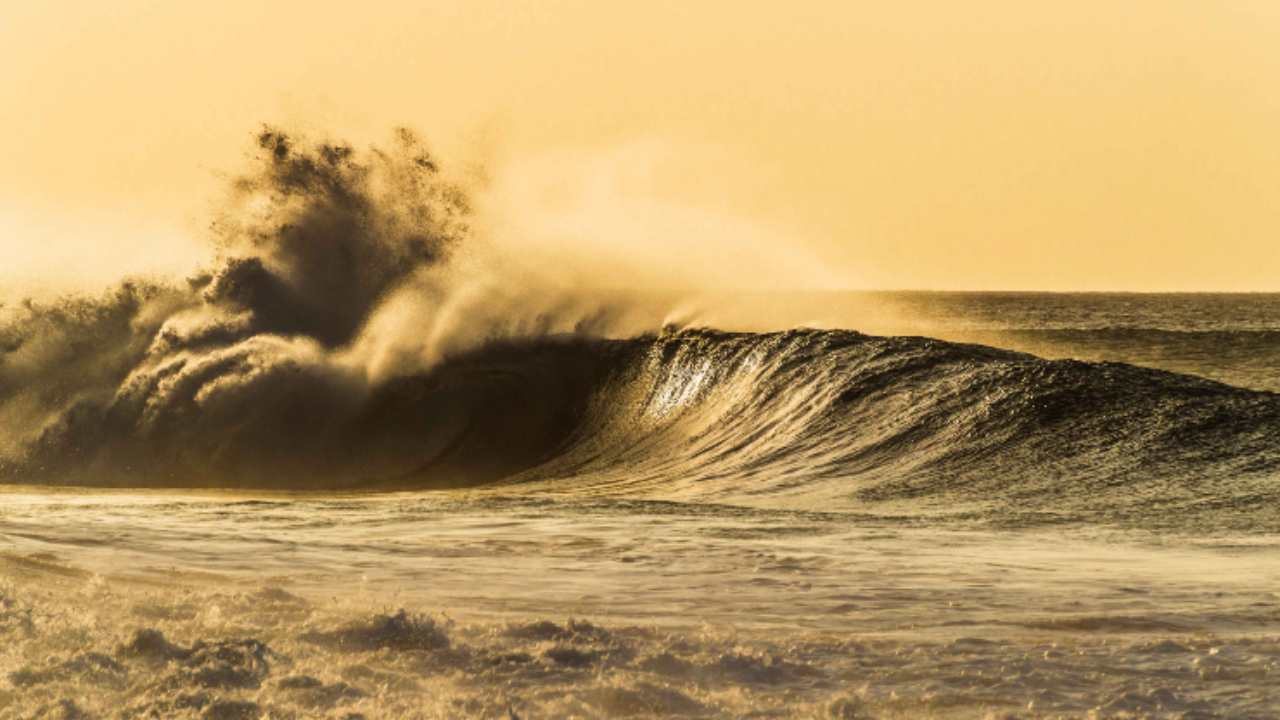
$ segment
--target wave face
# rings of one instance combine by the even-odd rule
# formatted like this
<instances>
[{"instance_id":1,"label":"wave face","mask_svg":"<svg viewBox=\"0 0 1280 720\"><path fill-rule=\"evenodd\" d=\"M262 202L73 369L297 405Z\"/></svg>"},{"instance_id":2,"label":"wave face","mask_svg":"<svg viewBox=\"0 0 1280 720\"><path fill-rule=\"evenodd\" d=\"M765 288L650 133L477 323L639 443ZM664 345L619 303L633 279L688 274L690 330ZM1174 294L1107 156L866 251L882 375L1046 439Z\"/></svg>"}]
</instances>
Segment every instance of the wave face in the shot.
<instances>
[{"instance_id":1,"label":"wave face","mask_svg":"<svg viewBox=\"0 0 1280 720\"><path fill-rule=\"evenodd\" d=\"M1123 364L1047 360L1004 350L911 337L874 337L846 331L796 331L757 334L686 330L627 340L553 338L491 345L418 374L399 376L369 388L323 364L308 365L296 353L278 364L255 363L284 339L261 337L185 366L131 377L105 406L74 411L40 435L23 461L6 467L8 481L133 485L281 488L409 488L518 483L575 494L608 494L896 514L997 514L1011 521L1098 518L1186 521L1189 515L1237 528L1269 522L1280 490L1280 396Z\"/></svg>"},{"instance_id":2,"label":"wave face","mask_svg":"<svg viewBox=\"0 0 1280 720\"><path fill-rule=\"evenodd\" d=\"M1045 520L1101 516L1181 524L1192 514L1242 527L1274 517L1280 469L1280 395L1245 390L1197 378L1120 364L1046 360L1010 351L917 338L872 337L844 331L797 331L767 334L732 334L690 330L632 344L636 358L610 392L598 397L568 446L553 459L520 477L574 478L577 487L719 501L762 502L814 509L858 509L909 514L973 512L1011 519L1036 513Z\"/></svg>"}]
</instances>

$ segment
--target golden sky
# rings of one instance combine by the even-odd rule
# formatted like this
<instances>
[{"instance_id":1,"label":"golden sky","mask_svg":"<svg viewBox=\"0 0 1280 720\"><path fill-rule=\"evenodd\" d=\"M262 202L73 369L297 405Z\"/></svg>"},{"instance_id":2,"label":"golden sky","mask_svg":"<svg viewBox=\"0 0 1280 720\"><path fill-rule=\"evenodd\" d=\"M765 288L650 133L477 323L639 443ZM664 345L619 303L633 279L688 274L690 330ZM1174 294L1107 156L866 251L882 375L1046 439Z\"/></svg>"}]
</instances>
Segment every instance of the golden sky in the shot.
<instances>
[{"instance_id":1,"label":"golden sky","mask_svg":"<svg viewBox=\"0 0 1280 720\"><path fill-rule=\"evenodd\" d=\"M672 267L743 263L741 283L900 288L1194 290L1280 290L1280 4L1273 0L1080 2L658 2L437 0L424 2L114 2L6 2L0 12L0 285L83 282L127 271L178 271L192 264L207 210L225 174L240 168L252 134L263 121L364 143L384 138L396 124L415 127L454 165L483 163L505 215L494 231L608 247L615 236L652 247Z\"/></svg>"}]
</instances>

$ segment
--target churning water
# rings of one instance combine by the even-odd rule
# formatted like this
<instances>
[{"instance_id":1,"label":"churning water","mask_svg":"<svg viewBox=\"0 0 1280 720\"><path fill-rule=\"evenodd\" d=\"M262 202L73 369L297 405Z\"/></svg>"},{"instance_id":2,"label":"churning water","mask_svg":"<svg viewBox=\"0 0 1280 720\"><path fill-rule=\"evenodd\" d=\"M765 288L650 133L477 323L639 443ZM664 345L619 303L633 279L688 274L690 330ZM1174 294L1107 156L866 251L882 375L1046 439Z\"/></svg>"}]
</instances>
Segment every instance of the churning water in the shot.
<instances>
[{"instance_id":1,"label":"churning water","mask_svg":"<svg viewBox=\"0 0 1280 720\"><path fill-rule=\"evenodd\" d=\"M655 335L619 331L611 311L537 306L532 297L459 306L436 272L466 232L467 205L412 142L362 161L341 145L298 150L285 136L265 131L261 172L238 183L252 211L222 219L221 264L184 284L132 283L101 299L18 306L0 324L0 718L87 718L820 717L829 718L1272 718L1280 716L1280 368L1280 295L883 294L776 297L770 302L838 308L852 330L788 329L753 333L670 327ZM858 320L864 306L892 310Z\"/></svg>"}]
</instances>

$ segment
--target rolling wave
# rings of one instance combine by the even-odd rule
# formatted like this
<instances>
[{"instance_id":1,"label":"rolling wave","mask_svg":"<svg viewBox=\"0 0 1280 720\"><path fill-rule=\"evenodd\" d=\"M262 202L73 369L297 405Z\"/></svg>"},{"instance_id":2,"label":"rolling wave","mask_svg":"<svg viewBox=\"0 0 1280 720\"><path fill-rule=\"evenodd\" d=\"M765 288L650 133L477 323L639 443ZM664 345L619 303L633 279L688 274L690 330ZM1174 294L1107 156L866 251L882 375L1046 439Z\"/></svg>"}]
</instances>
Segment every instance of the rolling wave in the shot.
<instances>
[{"instance_id":1,"label":"rolling wave","mask_svg":"<svg viewBox=\"0 0 1280 720\"><path fill-rule=\"evenodd\" d=\"M875 337L847 331L795 331L760 334L683 330L624 340L554 337L494 344L431 369L364 388L324 367L291 360L267 367L246 347L166 386L182 371L172 369L127 385L101 410L70 413L4 469L7 481L289 489L380 489L506 485L588 496L605 493L684 500L920 514L1040 514L1042 519L1172 517L1209 513L1233 526L1257 524L1273 516L1280 489L1280 395L1238 388L1198 378L1115 363L1052 361L1010 351L910 337ZM249 401L222 407L210 401L226 378L255 375Z\"/></svg>"},{"instance_id":2,"label":"rolling wave","mask_svg":"<svg viewBox=\"0 0 1280 720\"><path fill-rule=\"evenodd\" d=\"M262 132L256 172L237 180L234 208L216 224L220 263L183 284L127 283L103 298L24 304L0 319L0 483L323 490L497 486L586 497L602 494L916 516L937 515L1047 521L1096 518L1187 526L1201 521L1221 527L1280 527L1280 395L1122 363L1048 360L1016 352L918 337L876 337L843 330L730 333L698 328L608 339L593 329L604 310L565 324L520 300L488 307L460 306L448 284L448 258L467 233L468 204L411 136L401 132L394 150L359 153L341 144L302 145L279 132ZM1150 331L1093 329L1085 339L1160 348ZM1241 337L1247 351L1276 342L1272 333L1203 337L1206 356Z\"/></svg>"},{"instance_id":3,"label":"rolling wave","mask_svg":"<svg viewBox=\"0 0 1280 720\"><path fill-rule=\"evenodd\" d=\"M550 460L516 478L559 478L584 491L632 492L674 498L789 505L809 509L869 509L907 513L1041 514L1043 520L1103 517L1184 522L1188 513L1207 513L1244 527L1274 516L1280 469L1280 395L1241 389L1194 377L1120 364L1053 361L994 348L907 337L873 337L845 331L796 331L767 334L730 334L698 330L632 342L633 363L593 405L568 444Z\"/></svg>"}]
</instances>

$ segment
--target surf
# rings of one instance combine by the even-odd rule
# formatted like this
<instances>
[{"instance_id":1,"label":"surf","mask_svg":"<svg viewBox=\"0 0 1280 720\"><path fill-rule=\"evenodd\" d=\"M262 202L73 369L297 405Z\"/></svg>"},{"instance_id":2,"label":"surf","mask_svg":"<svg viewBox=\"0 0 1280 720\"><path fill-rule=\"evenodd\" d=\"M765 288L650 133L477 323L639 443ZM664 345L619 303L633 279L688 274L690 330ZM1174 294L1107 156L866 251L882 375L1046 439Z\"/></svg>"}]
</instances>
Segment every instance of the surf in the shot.
<instances>
[{"instance_id":1,"label":"surf","mask_svg":"<svg viewBox=\"0 0 1280 720\"><path fill-rule=\"evenodd\" d=\"M992 347L913 336L871 336L851 330L781 327L771 331L735 332L668 322L671 308L573 292L532 279L519 284L468 253L476 238L472 202L411 133L398 132L389 147L360 150L339 143L307 142L268 127L257 136L252 168L236 179L212 232L218 260L182 281L154 279L128 281L101 296L30 300L0 312L0 482L24 485L325 491L371 491L503 487L519 491L982 519L1000 523L1107 522L1256 529L1280 527L1274 510L1280 457L1280 395L1124 363L1054 360Z\"/></svg>"}]
</instances>

